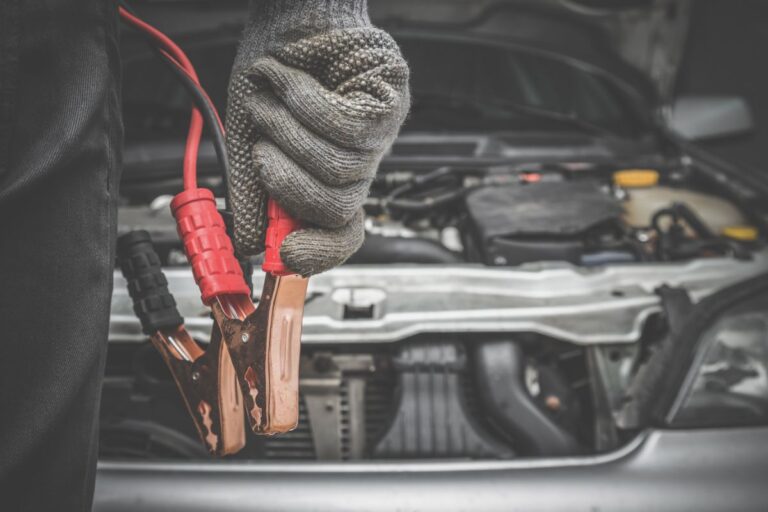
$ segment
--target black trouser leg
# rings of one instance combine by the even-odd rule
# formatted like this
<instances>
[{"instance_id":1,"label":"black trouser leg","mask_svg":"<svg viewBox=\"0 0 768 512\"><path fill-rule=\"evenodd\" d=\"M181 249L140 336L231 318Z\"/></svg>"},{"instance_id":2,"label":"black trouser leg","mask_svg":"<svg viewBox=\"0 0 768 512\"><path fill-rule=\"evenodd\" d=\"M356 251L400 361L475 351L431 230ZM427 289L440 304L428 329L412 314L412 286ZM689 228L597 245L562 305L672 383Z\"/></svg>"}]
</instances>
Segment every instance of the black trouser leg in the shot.
<instances>
[{"instance_id":1,"label":"black trouser leg","mask_svg":"<svg viewBox=\"0 0 768 512\"><path fill-rule=\"evenodd\" d=\"M116 203L122 133L119 105L119 64L117 50L116 7L111 0L0 0L0 511L90 511L96 463L98 406L106 349L113 270Z\"/></svg>"}]
</instances>

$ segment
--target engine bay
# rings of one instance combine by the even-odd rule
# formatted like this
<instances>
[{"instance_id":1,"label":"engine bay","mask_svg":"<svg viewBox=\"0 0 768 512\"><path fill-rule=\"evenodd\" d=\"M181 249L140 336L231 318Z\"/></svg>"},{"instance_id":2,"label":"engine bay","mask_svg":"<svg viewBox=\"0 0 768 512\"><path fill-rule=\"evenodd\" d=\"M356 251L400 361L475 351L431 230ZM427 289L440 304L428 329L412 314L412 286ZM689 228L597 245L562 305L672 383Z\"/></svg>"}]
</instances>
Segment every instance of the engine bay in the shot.
<instances>
[{"instance_id":1,"label":"engine bay","mask_svg":"<svg viewBox=\"0 0 768 512\"><path fill-rule=\"evenodd\" d=\"M625 446L648 426L660 423L655 407L668 387L676 347L692 343L679 338L681 320L738 284L754 281L768 270L766 192L737 169L711 158L664 129L655 112L657 99L632 72L614 76L519 45L424 27L393 32L413 70L411 114L381 163L365 204L365 243L343 266L311 278L305 302L300 365L299 427L284 435L250 437L246 449L230 458L252 461L502 460L602 454ZM117 231L148 230L188 332L201 346L210 342L211 312L203 306L168 205L179 190L183 131L189 117L187 96L172 74L165 73L145 46L127 39L125 81L126 144ZM123 278L116 272L101 422L101 460L208 460L169 373L136 320ZM731 319L723 332L737 341L727 347L728 364L709 368L694 405L684 411L694 426L715 406L718 418L764 422L761 397L768 385L759 354L743 340L764 334L764 324ZM229 24L219 31L182 34L213 102L223 111L226 95L226 71L236 49ZM213 191L226 219L227 185L213 145L205 139L198 154L198 184ZM258 256L249 260L252 290L261 290L264 280Z\"/></svg>"},{"instance_id":2,"label":"engine bay","mask_svg":"<svg viewBox=\"0 0 768 512\"><path fill-rule=\"evenodd\" d=\"M256 439L235 458L262 460L510 459L599 453L619 447L646 425L636 413L626 415L626 401L649 349L668 336L669 320L662 289L682 290L694 302L734 283L764 273L768 259L752 212L744 211L712 186L692 164L651 168L615 166L598 163L489 164L444 163L437 166L414 165L418 157L397 155L398 146L383 164L367 201L366 243L347 265L312 279L306 299L300 383L300 422L295 432ZM198 441L166 368L138 327L120 277L116 277L107 374L102 411L102 459L197 459L209 457ZM189 332L204 344L212 321L201 305L186 261L160 184L153 189L125 187L125 202L120 211L120 231L150 230ZM212 177L208 184L221 196L224 183ZM254 289L260 289L262 276L253 274Z\"/></svg>"},{"instance_id":3,"label":"engine bay","mask_svg":"<svg viewBox=\"0 0 768 512\"><path fill-rule=\"evenodd\" d=\"M550 261L589 267L600 264L689 260L702 257L723 256L744 258L762 246L758 224L762 211L745 211L711 183L713 179L682 163L655 167L631 168L592 162L556 162L529 164L483 165L466 163L450 164L451 158L443 158L444 165L424 167L418 158L395 158L383 164L366 205L366 243L350 260L349 264L384 264L403 263L426 264L473 263L503 267ZM185 263L167 206L171 196L156 194L151 196L145 183L135 188L128 185L126 204L120 209L120 230L145 229L151 232L167 265ZM208 183L221 197L226 193L221 178L212 177ZM444 150L455 150L455 144L446 144ZM163 182L155 190L171 187Z\"/></svg>"}]
</instances>

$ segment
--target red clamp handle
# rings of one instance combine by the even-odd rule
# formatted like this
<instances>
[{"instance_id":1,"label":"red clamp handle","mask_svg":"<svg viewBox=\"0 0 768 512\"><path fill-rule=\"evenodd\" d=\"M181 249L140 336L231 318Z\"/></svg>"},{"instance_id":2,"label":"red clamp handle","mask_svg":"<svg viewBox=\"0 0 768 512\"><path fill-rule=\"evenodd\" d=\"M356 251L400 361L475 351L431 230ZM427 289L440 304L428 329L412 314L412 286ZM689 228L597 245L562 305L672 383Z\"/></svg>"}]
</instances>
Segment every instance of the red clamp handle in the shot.
<instances>
[{"instance_id":1,"label":"red clamp handle","mask_svg":"<svg viewBox=\"0 0 768 512\"><path fill-rule=\"evenodd\" d=\"M183 242L186 255L192 267L194 277L201 291L202 301L209 306L220 295L249 295L250 291L244 279L230 239L226 232L224 220L217 210L213 193L207 189L194 188L186 190L175 196L171 203L172 212L176 220L178 232Z\"/></svg>"},{"instance_id":2,"label":"red clamp handle","mask_svg":"<svg viewBox=\"0 0 768 512\"><path fill-rule=\"evenodd\" d=\"M280 256L280 248L285 238L299 227L299 222L292 217L271 198L268 202L268 220L265 237L265 251L262 269L276 276L284 276L294 274L285 265Z\"/></svg>"}]
</instances>

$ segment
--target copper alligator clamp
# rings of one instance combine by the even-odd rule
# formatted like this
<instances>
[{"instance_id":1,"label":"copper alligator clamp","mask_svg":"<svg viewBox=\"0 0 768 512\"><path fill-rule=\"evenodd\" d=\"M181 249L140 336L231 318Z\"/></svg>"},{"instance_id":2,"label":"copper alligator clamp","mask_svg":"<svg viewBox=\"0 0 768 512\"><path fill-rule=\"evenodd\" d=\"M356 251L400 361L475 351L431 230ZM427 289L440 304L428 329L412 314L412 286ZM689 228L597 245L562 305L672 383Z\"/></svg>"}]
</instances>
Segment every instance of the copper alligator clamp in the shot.
<instances>
[{"instance_id":1,"label":"copper alligator clamp","mask_svg":"<svg viewBox=\"0 0 768 512\"><path fill-rule=\"evenodd\" d=\"M161 354L171 372L203 442L212 454L223 455L238 452L245 445L244 413L252 430L259 434L274 434L292 430L298 422L298 379L301 330L305 297L308 280L287 271L278 256L281 242L296 227L296 223L271 200L269 205L265 260L263 267L266 273L262 292L257 306L253 301L211 192L206 189L189 189L176 196L171 205L182 240L204 303L212 309L214 324L210 342L204 351L185 330L147 232L136 232L125 235L118 240L118 256L136 312L144 331Z\"/></svg>"}]
</instances>

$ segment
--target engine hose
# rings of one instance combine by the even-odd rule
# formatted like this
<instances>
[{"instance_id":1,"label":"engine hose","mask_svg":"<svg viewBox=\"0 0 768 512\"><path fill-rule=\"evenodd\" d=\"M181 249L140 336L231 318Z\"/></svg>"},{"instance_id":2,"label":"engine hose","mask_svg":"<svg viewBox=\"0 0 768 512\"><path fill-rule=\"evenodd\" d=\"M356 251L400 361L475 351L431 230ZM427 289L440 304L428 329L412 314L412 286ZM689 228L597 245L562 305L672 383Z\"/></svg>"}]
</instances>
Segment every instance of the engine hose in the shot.
<instances>
[{"instance_id":1,"label":"engine hose","mask_svg":"<svg viewBox=\"0 0 768 512\"><path fill-rule=\"evenodd\" d=\"M392 211L399 211L417 213L427 212L434 208L444 206L463 198L470 189L468 188L464 188L452 191L443 194L417 199L389 199L384 203L385 207Z\"/></svg>"},{"instance_id":2,"label":"engine hose","mask_svg":"<svg viewBox=\"0 0 768 512\"><path fill-rule=\"evenodd\" d=\"M407 194L422 190L429 184L441 178L454 174L454 169L450 167L441 167L424 175L420 175L413 178L408 182L394 189L383 201L383 207L391 211L397 211L417 213L421 213L429 211L434 208L444 206L464 197L464 196L469 189L461 187L457 190L451 190L440 194L419 198L410 199L401 197Z\"/></svg>"},{"instance_id":3,"label":"engine hose","mask_svg":"<svg viewBox=\"0 0 768 512\"><path fill-rule=\"evenodd\" d=\"M521 444L522 449L531 455L544 456L555 456L576 455L584 451L572 434L559 425L535 404L525 387L525 363L522 350L517 342L502 339L481 342L474 345L476 376L482 404L495 423L517 439Z\"/></svg>"}]
</instances>

